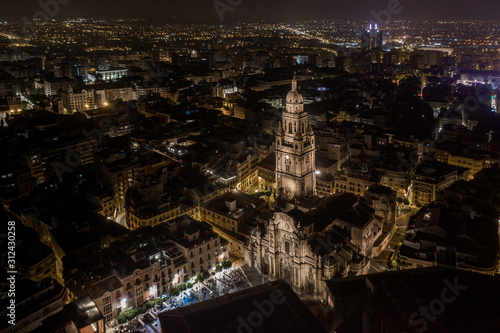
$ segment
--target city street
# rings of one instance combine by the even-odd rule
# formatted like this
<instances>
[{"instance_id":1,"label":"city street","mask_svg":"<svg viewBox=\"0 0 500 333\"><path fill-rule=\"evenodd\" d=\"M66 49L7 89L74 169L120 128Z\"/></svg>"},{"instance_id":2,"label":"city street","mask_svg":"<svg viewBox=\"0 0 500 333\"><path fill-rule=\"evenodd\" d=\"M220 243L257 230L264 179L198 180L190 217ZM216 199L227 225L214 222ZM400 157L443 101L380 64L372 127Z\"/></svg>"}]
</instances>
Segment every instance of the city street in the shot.
<instances>
[{"instance_id":1,"label":"city street","mask_svg":"<svg viewBox=\"0 0 500 333\"><path fill-rule=\"evenodd\" d=\"M386 248L380 253L380 255L372 259L371 260L371 264L370 273L374 273L379 272L385 270L391 269L389 262L394 255L396 250L404 240L407 226L410 218L419 209L413 209L409 212L406 212L396 218L396 229Z\"/></svg>"}]
</instances>

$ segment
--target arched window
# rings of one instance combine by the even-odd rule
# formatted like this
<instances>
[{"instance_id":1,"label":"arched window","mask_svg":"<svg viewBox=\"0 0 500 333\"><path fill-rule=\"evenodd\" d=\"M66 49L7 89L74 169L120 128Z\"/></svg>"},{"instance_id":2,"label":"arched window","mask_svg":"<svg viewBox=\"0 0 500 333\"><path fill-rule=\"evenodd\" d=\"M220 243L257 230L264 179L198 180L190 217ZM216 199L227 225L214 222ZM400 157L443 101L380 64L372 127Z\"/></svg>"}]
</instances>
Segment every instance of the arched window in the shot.
<instances>
[{"instance_id":1,"label":"arched window","mask_svg":"<svg viewBox=\"0 0 500 333\"><path fill-rule=\"evenodd\" d=\"M292 126L290 122L289 125L289 133L292 133Z\"/></svg>"}]
</instances>

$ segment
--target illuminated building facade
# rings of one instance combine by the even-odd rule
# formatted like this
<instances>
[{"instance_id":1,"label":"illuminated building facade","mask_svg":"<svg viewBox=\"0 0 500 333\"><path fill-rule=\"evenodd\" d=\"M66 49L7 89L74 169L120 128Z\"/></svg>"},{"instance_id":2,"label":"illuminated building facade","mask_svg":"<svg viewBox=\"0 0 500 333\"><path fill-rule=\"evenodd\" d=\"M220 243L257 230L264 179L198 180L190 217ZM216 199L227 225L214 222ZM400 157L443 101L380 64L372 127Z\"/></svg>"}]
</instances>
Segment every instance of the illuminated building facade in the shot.
<instances>
[{"instance_id":1,"label":"illuminated building facade","mask_svg":"<svg viewBox=\"0 0 500 333\"><path fill-rule=\"evenodd\" d=\"M315 162L315 135L308 121L308 114L304 110L304 104L302 96L297 90L297 81L295 77L292 82L292 89L288 94L286 98L286 107L282 115L282 122L279 127L276 139L276 196L283 195L291 199L297 196L314 196L316 183Z\"/></svg>"}]
</instances>

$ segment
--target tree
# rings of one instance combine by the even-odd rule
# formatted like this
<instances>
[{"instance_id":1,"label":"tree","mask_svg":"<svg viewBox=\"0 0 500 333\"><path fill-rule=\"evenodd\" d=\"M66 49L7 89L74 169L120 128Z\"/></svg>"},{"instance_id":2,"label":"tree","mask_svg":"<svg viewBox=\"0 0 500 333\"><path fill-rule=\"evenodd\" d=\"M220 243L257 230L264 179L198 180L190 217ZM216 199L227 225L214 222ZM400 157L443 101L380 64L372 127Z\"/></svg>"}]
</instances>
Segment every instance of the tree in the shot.
<instances>
[{"instance_id":1,"label":"tree","mask_svg":"<svg viewBox=\"0 0 500 333\"><path fill-rule=\"evenodd\" d=\"M221 265L223 269L228 269L232 267L230 266L232 266L230 261L228 259L224 259L221 263Z\"/></svg>"},{"instance_id":2,"label":"tree","mask_svg":"<svg viewBox=\"0 0 500 333\"><path fill-rule=\"evenodd\" d=\"M118 315L117 320L119 324L121 324L125 323L127 321L127 317L125 313L126 312L122 312Z\"/></svg>"},{"instance_id":3,"label":"tree","mask_svg":"<svg viewBox=\"0 0 500 333\"><path fill-rule=\"evenodd\" d=\"M170 295L176 297L174 296L178 296L180 294L180 290L176 287L173 287L170 291Z\"/></svg>"},{"instance_id":4,"label":"tree","mask_svg":"<svg viewBox=\"0 0 500 333\"><path fill-rule=\"evenodd\" d=\"M125 321L133 320L138 313L138 312L137 308L131 308L126 310L121 313L122 314L124 315Z\"/></svg>"},{"instance_id":5,"label":"tree","mask_svg":"<svg viewBox=\"0 0 500 333\"><path fill-rule=\"evenodd\" d=\"M205 278L203 277L201 273L198 273L195 280L197 282L203 282Z\"/></svg>"},{"instance_id":6,"label":"tree","mask_svg":"<svg viewBox=\"0 0 500 333\"><path fill-rule=\"evenodd\" d=\"M408 199L406 198L404 198L404 203L405 205L409 205L410 203Z\"/></svg>"},{"instance_id":7,"label":"tree","mask_svg":"<svg viewBox=\"0 0 500 333\"><path fill-rule=\"evenodd\" d=\"M400 204L403 203L403 198L399 197L397 197L396 201L398 201L396 202Z\"/></svg>"}]
</instances>

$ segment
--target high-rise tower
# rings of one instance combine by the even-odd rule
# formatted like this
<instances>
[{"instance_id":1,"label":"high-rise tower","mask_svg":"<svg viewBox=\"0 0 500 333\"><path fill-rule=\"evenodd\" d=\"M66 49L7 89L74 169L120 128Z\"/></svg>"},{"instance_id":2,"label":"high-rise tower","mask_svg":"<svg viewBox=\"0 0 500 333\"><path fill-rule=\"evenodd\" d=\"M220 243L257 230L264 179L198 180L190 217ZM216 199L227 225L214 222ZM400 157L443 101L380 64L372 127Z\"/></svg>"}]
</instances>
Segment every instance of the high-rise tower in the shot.
<instances>
[{"instance_id":1,"label":"high-rise tower","mask_svg":"<svg viewBox=\"0 0 500 333\"><path fill-rule=\"evenodd\" d=\"M381 30L379 30L378 24L373 25L371 23L369 28L362 32L362 36L361 43L362 48L370 50L376 48L382 48L383 42L383 34Z\"/></svg>"},{"instance_id":2,"label":"high-rise tower","mask_svg":"<svg viewBox=\"0 0 500 333\"><path fill-rule=\"evenodd\" d=\"M295 76L292 82L292 89L288 94L286 98L286 107L282 114L282 118L276 138L276 195L285 194L290 200L296 196L314 196L316 183L315 160L315 135L308 121L308 116L304 109L304 105L302 96L297 90L297 81Z\"/></svg>"}]
</instances>

